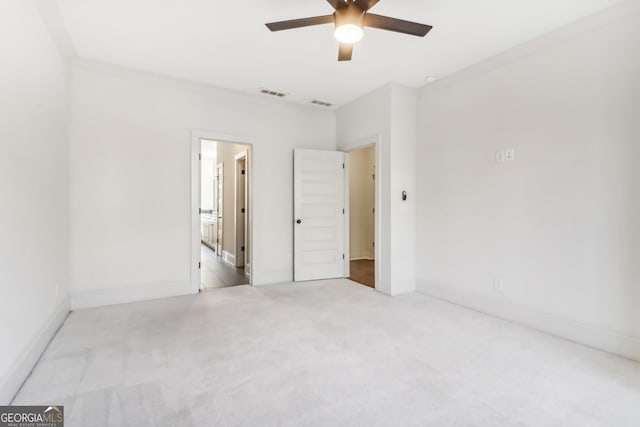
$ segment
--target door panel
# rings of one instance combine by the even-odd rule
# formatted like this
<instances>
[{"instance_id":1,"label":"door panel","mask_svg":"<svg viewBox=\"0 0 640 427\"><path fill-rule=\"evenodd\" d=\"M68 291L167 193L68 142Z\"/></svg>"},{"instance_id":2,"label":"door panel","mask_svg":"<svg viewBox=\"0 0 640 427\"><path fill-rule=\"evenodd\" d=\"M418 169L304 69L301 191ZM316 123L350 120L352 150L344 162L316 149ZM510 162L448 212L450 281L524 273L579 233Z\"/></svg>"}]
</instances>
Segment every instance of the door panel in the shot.
<instances>
[{"instance_id":1,"label":"door panel","mask_svg":"<svg viewBox=\"0 0 640 427\"><path fill-rule=\"evenodd\" d=\"M216 168L216 173L218 189L217 194L216 208L217 222L217 232L215 238L215 242L217 256L223 256L222 250L223 246L223 214L224 180L224 171L223 164L219 163Z\"/></svg>"},{"instance_id":2,"label":"door panel","mask_svg":"<svg viewBox=\"0 0 640 427\"><path fill-rule=\"evenodd\" d=\"M244 159L236 159L236 225L235 229L236 235L236 246L235 255L236 267L245 267L245 255L244 251L245 241L245 219L246 211L245 182L246 172Z\"/></svg>"},{"instance_id":3,"label":"door panel","mask_svg":"<svg viewBox=\"0 0 640 427\"><path fill-rule=\"evenodd\" d=\"M302 281L344 277L344 241L345 237L344 192L345 184L344 153L340 152L309 150L295 150L294 155L294 281Z\"/></svg>"}]
</instances>

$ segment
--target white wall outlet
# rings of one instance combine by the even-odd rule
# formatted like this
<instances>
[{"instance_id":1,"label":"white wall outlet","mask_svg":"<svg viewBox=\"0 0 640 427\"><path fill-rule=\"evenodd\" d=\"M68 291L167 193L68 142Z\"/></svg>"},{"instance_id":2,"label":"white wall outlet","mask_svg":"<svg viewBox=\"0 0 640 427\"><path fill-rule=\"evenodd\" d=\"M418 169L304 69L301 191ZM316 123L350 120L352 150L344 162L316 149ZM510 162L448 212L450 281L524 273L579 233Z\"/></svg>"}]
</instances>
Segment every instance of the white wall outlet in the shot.
<instances>
[{"instance_id":1,"label":"white wall outlet","mask_svg":"<svg viewBox=\"0 0 640 427\"><path fill-rule=\"evenodd\" d=\"M504 163L505 161L505 151L503 150L497 150L495 154L496 162L499 163Z\"/></svg>"},{"instance_id":2,"label":"white wall outlet","mask_svg":"<svg viewBox=\"0 0 640 427\"><path fill-rule=\"evenodd\" d=\"M515 159L515 150L514 148L510 148L506 150L505 151L505 161L514 161Z\"/></svg>"},{"instance_id":3,"label":"white wall outlet","mask_svg":"<svg viewBox=\"0 0 640 427\"><path fill-rule=\"evenodd\" d=\"M505 288L504 281L504 279L499 277L495 277L497 278L494 278L494 290L502 292Z\"/></svg>"}]
</instances>

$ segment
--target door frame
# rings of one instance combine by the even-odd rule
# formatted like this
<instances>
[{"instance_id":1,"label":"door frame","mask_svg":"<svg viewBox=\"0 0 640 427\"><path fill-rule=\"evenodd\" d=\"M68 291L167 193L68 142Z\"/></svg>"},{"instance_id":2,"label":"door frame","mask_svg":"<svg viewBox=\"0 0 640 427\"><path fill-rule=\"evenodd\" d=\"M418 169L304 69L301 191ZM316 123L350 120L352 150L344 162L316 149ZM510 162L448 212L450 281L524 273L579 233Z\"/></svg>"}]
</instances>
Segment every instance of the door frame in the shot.
<instances>
[{"instance_id":1,"label":"door frame","mask_svg":"<svg viewBox=\"0 0 640 427\"><path fill-rule=\"evenodd\" d=\"M190 199L188 209L190 244L190 280L189 293L196 294L200 291L201 275L200 263L201 253L200 243L201 237L200 220L201 188L201 168L200 155L202 139L245 145L251 153L251 160L247 168L252 177L255 154L255 139L247 136L232 135L219 132L196 129L191 129L191 135L189 147L189 156L191 160L190 177ZM253 237L253 221L250 222L249 227L250 248L254 246ZM250 201L254 200L254 186L250 185L249 193ZM248 283L253 286L255 274L250 274ZM249 203L249 215L253 218L253 203ZM250 261L253 269L253 261L251 252Z\"/></svg>"},{"instance_id":2,"label":"door frame","mask_svg":"<svg viewBox=\"0 0 640 427\"><path fill-rule=\"evenodd\" d=\"M374 241L375 289L379 291L382 263L383 261L381 251L383 246L380 240L382 235L380 218L381 208L381 196L383 172L381 154L382 143L380 135L367 138L341 145L340 150L348 154L354 151L372 146L375 147L375 181L374 185L375 189L374 195L375 199L374 204L375 208L374 219ZM349 157L346 155L345 168L345 208L346 212L345 219L345 254L350 254L350 181ZM350 277L350 256L345 256L345 277Z\"/></svg>"}]
</instances>

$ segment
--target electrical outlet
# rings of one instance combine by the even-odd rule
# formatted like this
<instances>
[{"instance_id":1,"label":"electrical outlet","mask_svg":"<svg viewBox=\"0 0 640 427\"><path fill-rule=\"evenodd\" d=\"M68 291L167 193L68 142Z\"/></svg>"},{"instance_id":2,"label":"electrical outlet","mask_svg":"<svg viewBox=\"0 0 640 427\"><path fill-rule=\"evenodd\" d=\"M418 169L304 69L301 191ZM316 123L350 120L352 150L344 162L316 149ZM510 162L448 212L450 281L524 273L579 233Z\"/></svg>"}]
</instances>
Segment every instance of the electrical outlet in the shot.
<instances>
[{"instance_id":1,"label":"electrical outlet","mask_svg":"<svg viewBox=\"0 0 640 427\"><path fill-rule=\"evenodd\" d=\"M497 277L495 278L494 279L494 290L502 292L505 288L504 279Z\"/></svg>"},{"instance_id":2,"label":"electrical outlet","mask_svg":"<svg viewBox=\"0 0 640 427\"><path fill-rule=\"evenodd\" d=\"M504 156L505 161L514 161L515 159L515 150L514 148L510 148L504 151L505 155Z\"/></svg>"},{"instance_id":3,"label":"electrical outlet","mask_svg":"<svg viewBox=\"0 0 640 427\"><path fill-rule=\"evenodd\" d=\"M505 151L503 150L497 150L495 156L497 164L498 163L504 163L505 161Z\"/></svg>"}]
</instances>

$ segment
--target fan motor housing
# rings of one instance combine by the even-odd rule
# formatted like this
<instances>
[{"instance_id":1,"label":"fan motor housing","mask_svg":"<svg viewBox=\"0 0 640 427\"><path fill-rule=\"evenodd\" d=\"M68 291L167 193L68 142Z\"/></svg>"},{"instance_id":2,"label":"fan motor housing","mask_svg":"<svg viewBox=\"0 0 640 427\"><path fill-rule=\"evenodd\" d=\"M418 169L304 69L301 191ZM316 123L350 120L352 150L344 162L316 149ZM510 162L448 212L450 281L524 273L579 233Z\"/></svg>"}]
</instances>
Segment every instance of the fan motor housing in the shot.
<instances>
[{"instance_id":1,"label":"fan motor housing","mask_svg":"<svg viewBox=\"0 0 640 427\"><path fill-rule=\"evenodd\" d=\"M364 11L360 8L354 4L348 5L350 6L339 9L334 12L335 24L335 28L338 28L344 25L354 25L358 26L362 28L364 24Z\"/></svg>"}]
</instances>

